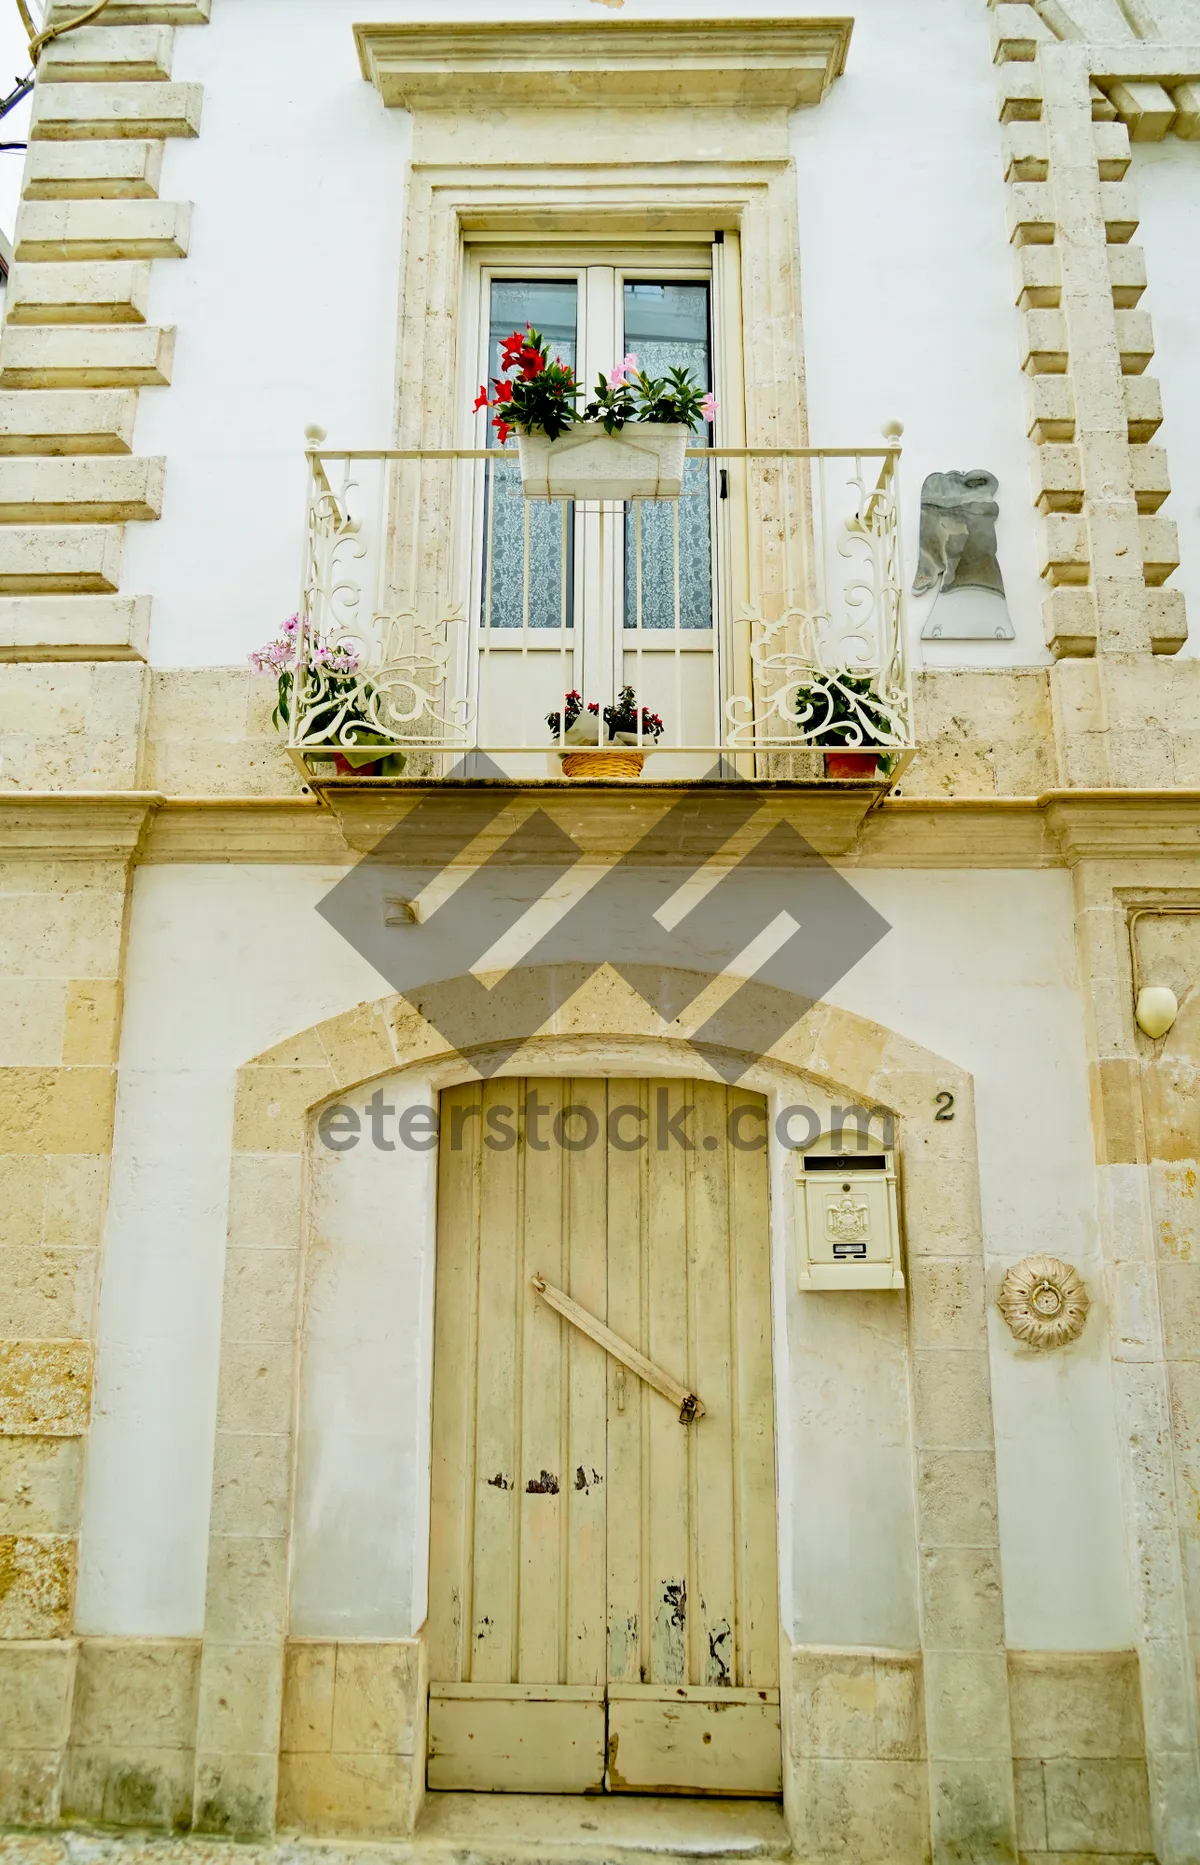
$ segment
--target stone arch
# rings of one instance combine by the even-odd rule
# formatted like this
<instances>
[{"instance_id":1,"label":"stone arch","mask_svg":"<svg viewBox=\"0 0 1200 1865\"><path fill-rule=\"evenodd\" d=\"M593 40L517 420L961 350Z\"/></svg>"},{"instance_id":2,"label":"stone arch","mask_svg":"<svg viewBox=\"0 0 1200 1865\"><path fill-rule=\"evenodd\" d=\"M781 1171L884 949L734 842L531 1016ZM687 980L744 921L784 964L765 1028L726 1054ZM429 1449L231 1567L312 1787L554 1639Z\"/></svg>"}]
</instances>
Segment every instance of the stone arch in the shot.
<instances>
[{"instance_id":1,"label":"stone arch","mask_svg":"<svg viewBox=\"0 0 1200 1865\"><path fill-rule=\"evenodd\" d=\"M744 1086L769 1091L809 1081L848 1101L888 1110L897 1120L907 1247L908 1317L920 1636L908 1752L907 1828L877 1841L895 1857L927 1850L930 1812L936 1805L939 1828L1006 1844L1014 1832L1011 1748L1002 1625L995 1470L972 1082L967 1072L895 1032L842 1008L794 1000L791 1027L761 1056L745 1054ZM268 1729L281 1693L288 1614L289 1489L299 1372L299 1319L293 1310L283 1339L247 1358L258 1325L257 1288L226 1276L197 1774L197 1825L220 1825L220 1806L239 1777L254 1785L264 1826L271 1825L279 1788L279 1747L214 1749L230 1663L240 1665L242 1698L261 1708L255 1728ZM248 1061L239 1072L234 1114L234 1169L292 1189L300 1253L300 1187L315 1112L343 1092L417 1070L436 1090L477 1073L471 1057L506 1050L505 1072L706 1074L709 1070L677 1026L668 1026L616 972L582 970L573 993L555 990L561 1009L531 1040L519 1026L518 1004L466 1054L450 1048L414 1001L392 993L307 1028ZM824 1795L844 1798L851 1784L829 1771L829 1747L795 1706L811 1702L826 1660L801 1651L784 1682L785 1778L796 1844L816 1851ZM373 1830L399 1830L414 1819L423 1780L424 1742L415 1708L410 1716L403 1804L392 1802ZM244 1467L247 1434L262 1442L274 1484L274 1507L256 1509ZM979 1707L966 1756L958 1707L967 1698ZM418 1652L407 1660L414 1701L420 1698ZM939 1118L938 1095L952 1095L954 1119ZM534 977L530 990L544 1002L548 981ZM787 994L761 987L777 1011ZM681 973L679 1001L689 1001L688 975Z\"/></svg>"}]
</instances>

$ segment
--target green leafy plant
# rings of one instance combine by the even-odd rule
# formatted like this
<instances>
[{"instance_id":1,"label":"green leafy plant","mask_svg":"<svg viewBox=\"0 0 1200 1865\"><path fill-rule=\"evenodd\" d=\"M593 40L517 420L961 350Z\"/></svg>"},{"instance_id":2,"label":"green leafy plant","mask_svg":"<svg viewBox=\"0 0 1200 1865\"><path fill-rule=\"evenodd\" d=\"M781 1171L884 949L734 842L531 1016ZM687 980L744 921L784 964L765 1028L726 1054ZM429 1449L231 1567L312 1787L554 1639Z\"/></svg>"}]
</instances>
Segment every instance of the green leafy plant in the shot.
<instances>
[{"instance_id":1,"label":"green leafy plant","mask_svg":"<svg viewBox=\"0 0 1200 1865\"><path fill-rule=\"evenodd\" d=\"M543 431L552 441L581 418L574 402L581 391L570 366L550 357L549 348L540 332L528 325L524 333L514 331L502 344L502 375L492 379L492 395L485 384L480 386L474 411L487 407L494 411L492 423L502 446L514 427L527 434Z\"/></svg>"},{"instance_id":2,"label":"green leafy plant","mask_svg":"<svg viewBox=\"0 0 1200 1865\"><path fill-rule=\"evenodd\" d=\"M630 686L625 686L619 691L615 705L606 706L603 710L603 719L608 729L610 740L615 740L619 734L637 738L639 727L639 710L634 689ZM665 728L661 717L644 706L640 709L641 739L658 740Z\"/></svg>"},{"instance_id":3,"label":"green leafy plant","mask_svg":"<svg viewBox=\"0 0 1200 1865\"><path fill-rule=\"evenodd\" d=\"M659 378L642 373L636 353L627 354L608 376L602 373L582 416L575 403L581 391L570 366L550 357L549 347L540 332L528 325L524 333L515 331L503 342L501 374L479 388L474 407L492 409L492 423L502 446L514 428L525 434L543 433L552 441L581 419L598 422L610 435L621 431L627 423L676 424L695 429L714 420L717 404L712 392L703 390L690 371L676 366Z\"/></svg>"},{"instance_id":4,"label":"green leafy plant","mask_svg":"<svg viewBox=\"0 0 1200 1865\"><path fill-rule=\"evenodd\" d=\"M599 421L610 434L620 431L628 422L682 425L693 429L714 420L717 404L712 392L703 390L690 371L676 366L661 377L652 377L642 372L637 355L629 352L607 377L601 373L592 399L585 408L585 418Z\"/></svg>"},{"instance_id":5,"label":"green leafy plant","mask_svg":"<svg viewBox=\"0 0 1200 1865\"><path fill-rule=\"evenodd\" d=\"M367 712L376 694L370 682L360 679L359 651L350 643L331 644L320 635L311 636L303 654L299 614L286 618L276 638L248 656L257 671L275 676L277 696L271 718L277 729L288 730L296 703L306 715L305 736L315 741L308 749L317 751L323 725L330 731L330 754L339 764L355 768L385 760L390 774L398 774L406 762L394 739L380 732Z\"/></svg>"},{"instance_id":6,"label":"green leafy plant","mask_svg":"<svg viewBox=\"0 0 1200 1865\"><path fill-rule=\"evenodd\" d=\"M818 675L795 689L796 716L810 744L821 748L869 751L880 747L879 766L889 771L893 760L882 750L895 736L895 725L877 691L874 674L840 670Z\"/></svg>"}]
</instances>

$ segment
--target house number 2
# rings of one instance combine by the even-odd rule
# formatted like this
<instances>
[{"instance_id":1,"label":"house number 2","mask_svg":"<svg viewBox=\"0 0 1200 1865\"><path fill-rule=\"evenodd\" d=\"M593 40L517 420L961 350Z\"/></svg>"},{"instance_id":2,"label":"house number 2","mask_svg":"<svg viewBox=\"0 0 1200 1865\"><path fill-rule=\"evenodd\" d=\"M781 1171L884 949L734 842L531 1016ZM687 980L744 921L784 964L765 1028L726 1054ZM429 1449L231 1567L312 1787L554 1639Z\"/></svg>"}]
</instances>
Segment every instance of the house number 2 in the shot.
<instances>
[{"instance_id":1,"label":"house number 2","mask_svg":"<svg viewBox=\"0 0 1200 1865\"><path fill-rule=\"evenodd\" d=\"M939 1091L935 1097L937 1111L934 1117L936 1121L949 1121L954 1119L954 1095L948 1091Z\"/></svg>"}]
</instances>

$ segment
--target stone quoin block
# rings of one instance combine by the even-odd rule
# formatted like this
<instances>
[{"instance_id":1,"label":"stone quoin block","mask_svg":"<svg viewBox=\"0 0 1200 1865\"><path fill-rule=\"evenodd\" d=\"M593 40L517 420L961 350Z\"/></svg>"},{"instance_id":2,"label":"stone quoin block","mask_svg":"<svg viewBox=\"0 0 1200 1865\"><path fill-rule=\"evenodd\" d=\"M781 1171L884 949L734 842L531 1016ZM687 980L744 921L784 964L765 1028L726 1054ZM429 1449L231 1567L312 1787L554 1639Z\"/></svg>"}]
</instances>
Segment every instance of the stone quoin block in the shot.
<instances>
[{"instance_id":1,"label":"stone quoin block","mask_svg":"<svg viewBox=\"0 0 1200 1865\"><path fill-rule=\"evenodd\" d=\"M27 150L23 182L23 198L28 201L156 198L159 191L165 143L161 141L116 140L112 141L87 140L82 142L35 142Z\"/></svg>"},{"instance_id":2,"label":"stone quoin block","mask_svg":"<svg viewBox=\"0 0 1200 1865\"><path fill-rule=\"evenodd\" d=\"M9 323L0 336L0 385L6 388L42 389L166 386L172 378L176 333L174 327L140 326L93 327L84 329L16 327Z\"/></svg>"},{"instance_id":3,"label":"stone quoin block","mask_svg":"<svg viewBox=\"0 0 1200 1865\"><path fill-rule=\"evenodd\" d=\"M174 26L205 25L210 20L212 0L111 0L103 15L110 26L139 26L151 24L165 24ZM47 12L47 24L57 25L69 22L80 11L75 0L53 0Z\"/></svg>"},{"instance_id":4,"label":"stone quoin block","mask_svg":"<svg viewBox=\"0 0 1200 1865\"><path fill-rule=\"evenodd\" d=\"M49 43L39 62L38 76L41 83L170 80L174 38L171 27L155 26L116 28L99 23L82 27Z\"/></svg>"},{"instance_id":5,"label":"stone quoin block","mask_svg":"<svg viewBox=\"0 0 1200 1865\"><path fill-rule=\"evenodd\" d=\"M1055 245L1027 245L1016 249L1018 288L1017 302L1022 310L1051 309L1059 305L1061 298L1061 255Z\"/></svg>"},{"instance_id":6,"label":"stone quoin block","mask_svg":"<svg viewBox=\"0 0 1200 1865\"><path fill-rule=\"evenodd\" d=\"M138 398L132 391L0 391L0 454L73 455L82 453L125 454L131 450Z\"/></svg>"},{"instance_id":7,"label":"stone quoin block","mask_svg":"<svg viewBox=\"0 0 1200 1865\"><path fill-rule=\"evenodd\" d=\"M36 88L29 134L31 141L129 137L138 138L193 137L199 134L202 104L202 86L191 84L105 82L101 83L57 83Z\"/></svg>"},{"instance_id":8,"label":"stone quoin block","mask_svg":"<svg viewBox=\"0 0 1200 1865\"><path fill-rule=\"evenodd\" d=\"M113 592L119 587L123 533L118 527L42 527L0 526L0 593Z\"/></svg>"},{"instance_id":9,"label":"stone quoin block","mask_svg":"<svg viewBox=\"0 0 1200 1865\"><path fill-rule=\"evenodd\" d=\"M24 261L140 260L186 256L191 224L191 204L154 200L46 201L25 202L18 213L15 235L16 259Z\"/></svg>"},{"instance_id":10,"label":"stone quoin block","mask_svg":"<svg viewBox=\"0 0 1200 1865\"><path fill-rule=\"evenodd\" d=\"M112 596L62 595L0 599L0 660L65 660L146 659L152 600L147 596Z\"/></svg>"},{"instance_id":11,"label":"stone quoin block","mask_svg":"<svg viewBox=\"0 0 1200 1865\"><path fill-rule=\"evenodd\" d=\"M18 324L107 324L144 323L150 284L150 265L136 262L36 263L17 262L10 273L7 303L7 322Z\"/></svg>"},{"instance_id":12,"label":"stone quoin block","mask_svg":"<svg viewBox=\"0 0 1200 1865\"><path fill-rule=\"evenodd\" d=\"M1122 390L1127 422L1128 440L1132 443L1142 444L1150 440L1160 427L1163 417L1161 390L1157 379L1143 375L1123 377Z\"/></svg>"},{"instance_id":13,"label":"stone quoin block","mask_svg":"<svg viewBox=\"0 0 1200 1865\"><path fill-rule=\"evenodd\" d=\"M1118 309L1127 310L1137 306L1146 287L1146 270L1144 253L1140 245L1108 245L1106 254L1114 304Z\"/></svg>"},{"instance_id":14,"label":"stone quoin block","mask_svg":"<svg viewBox=\"0 0 1200 1865\"><path fill-rule=\"evenodd\" d=\"M161 511L166 462L154 457L104 457L65 459L0 457L0 523L111 523L156 519Z\"/></svg>"},{"instance_id":15,"label":"stone quoin block","mask_svg":"<svg viewBox=\"0 0 1200 1865\"><path fill-rule=\"evenodd\" d=\"M1075 408L1073 387L1068 374L1032 376L1027 383L1026 399L1029 435L1038 442L1073 440L1075 433Z\"/></svg>"}]
</instances>

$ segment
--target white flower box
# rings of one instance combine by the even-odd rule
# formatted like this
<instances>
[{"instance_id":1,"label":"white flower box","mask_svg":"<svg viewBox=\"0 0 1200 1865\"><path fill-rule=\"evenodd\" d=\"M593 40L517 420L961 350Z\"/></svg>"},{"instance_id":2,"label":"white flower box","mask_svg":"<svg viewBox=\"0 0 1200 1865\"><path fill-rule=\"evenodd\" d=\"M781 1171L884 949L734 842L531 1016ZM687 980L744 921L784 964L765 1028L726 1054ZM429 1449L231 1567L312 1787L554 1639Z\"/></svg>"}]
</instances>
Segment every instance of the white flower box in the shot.
<instances>
[{"instance_id":1,"label":"white flower box","mask_svg":"<svg viewBox=\"0 0 1200 1865\"><path fill-rule=\"evenodd\" d=\"M631 423L610 436L597 421L576 425L551 442L544 434L518 435L522 489L526 499L627 500L638 498L674 499L680 496L687 445L693 434L682 424Z\"/></svg>"}]
</instances>

